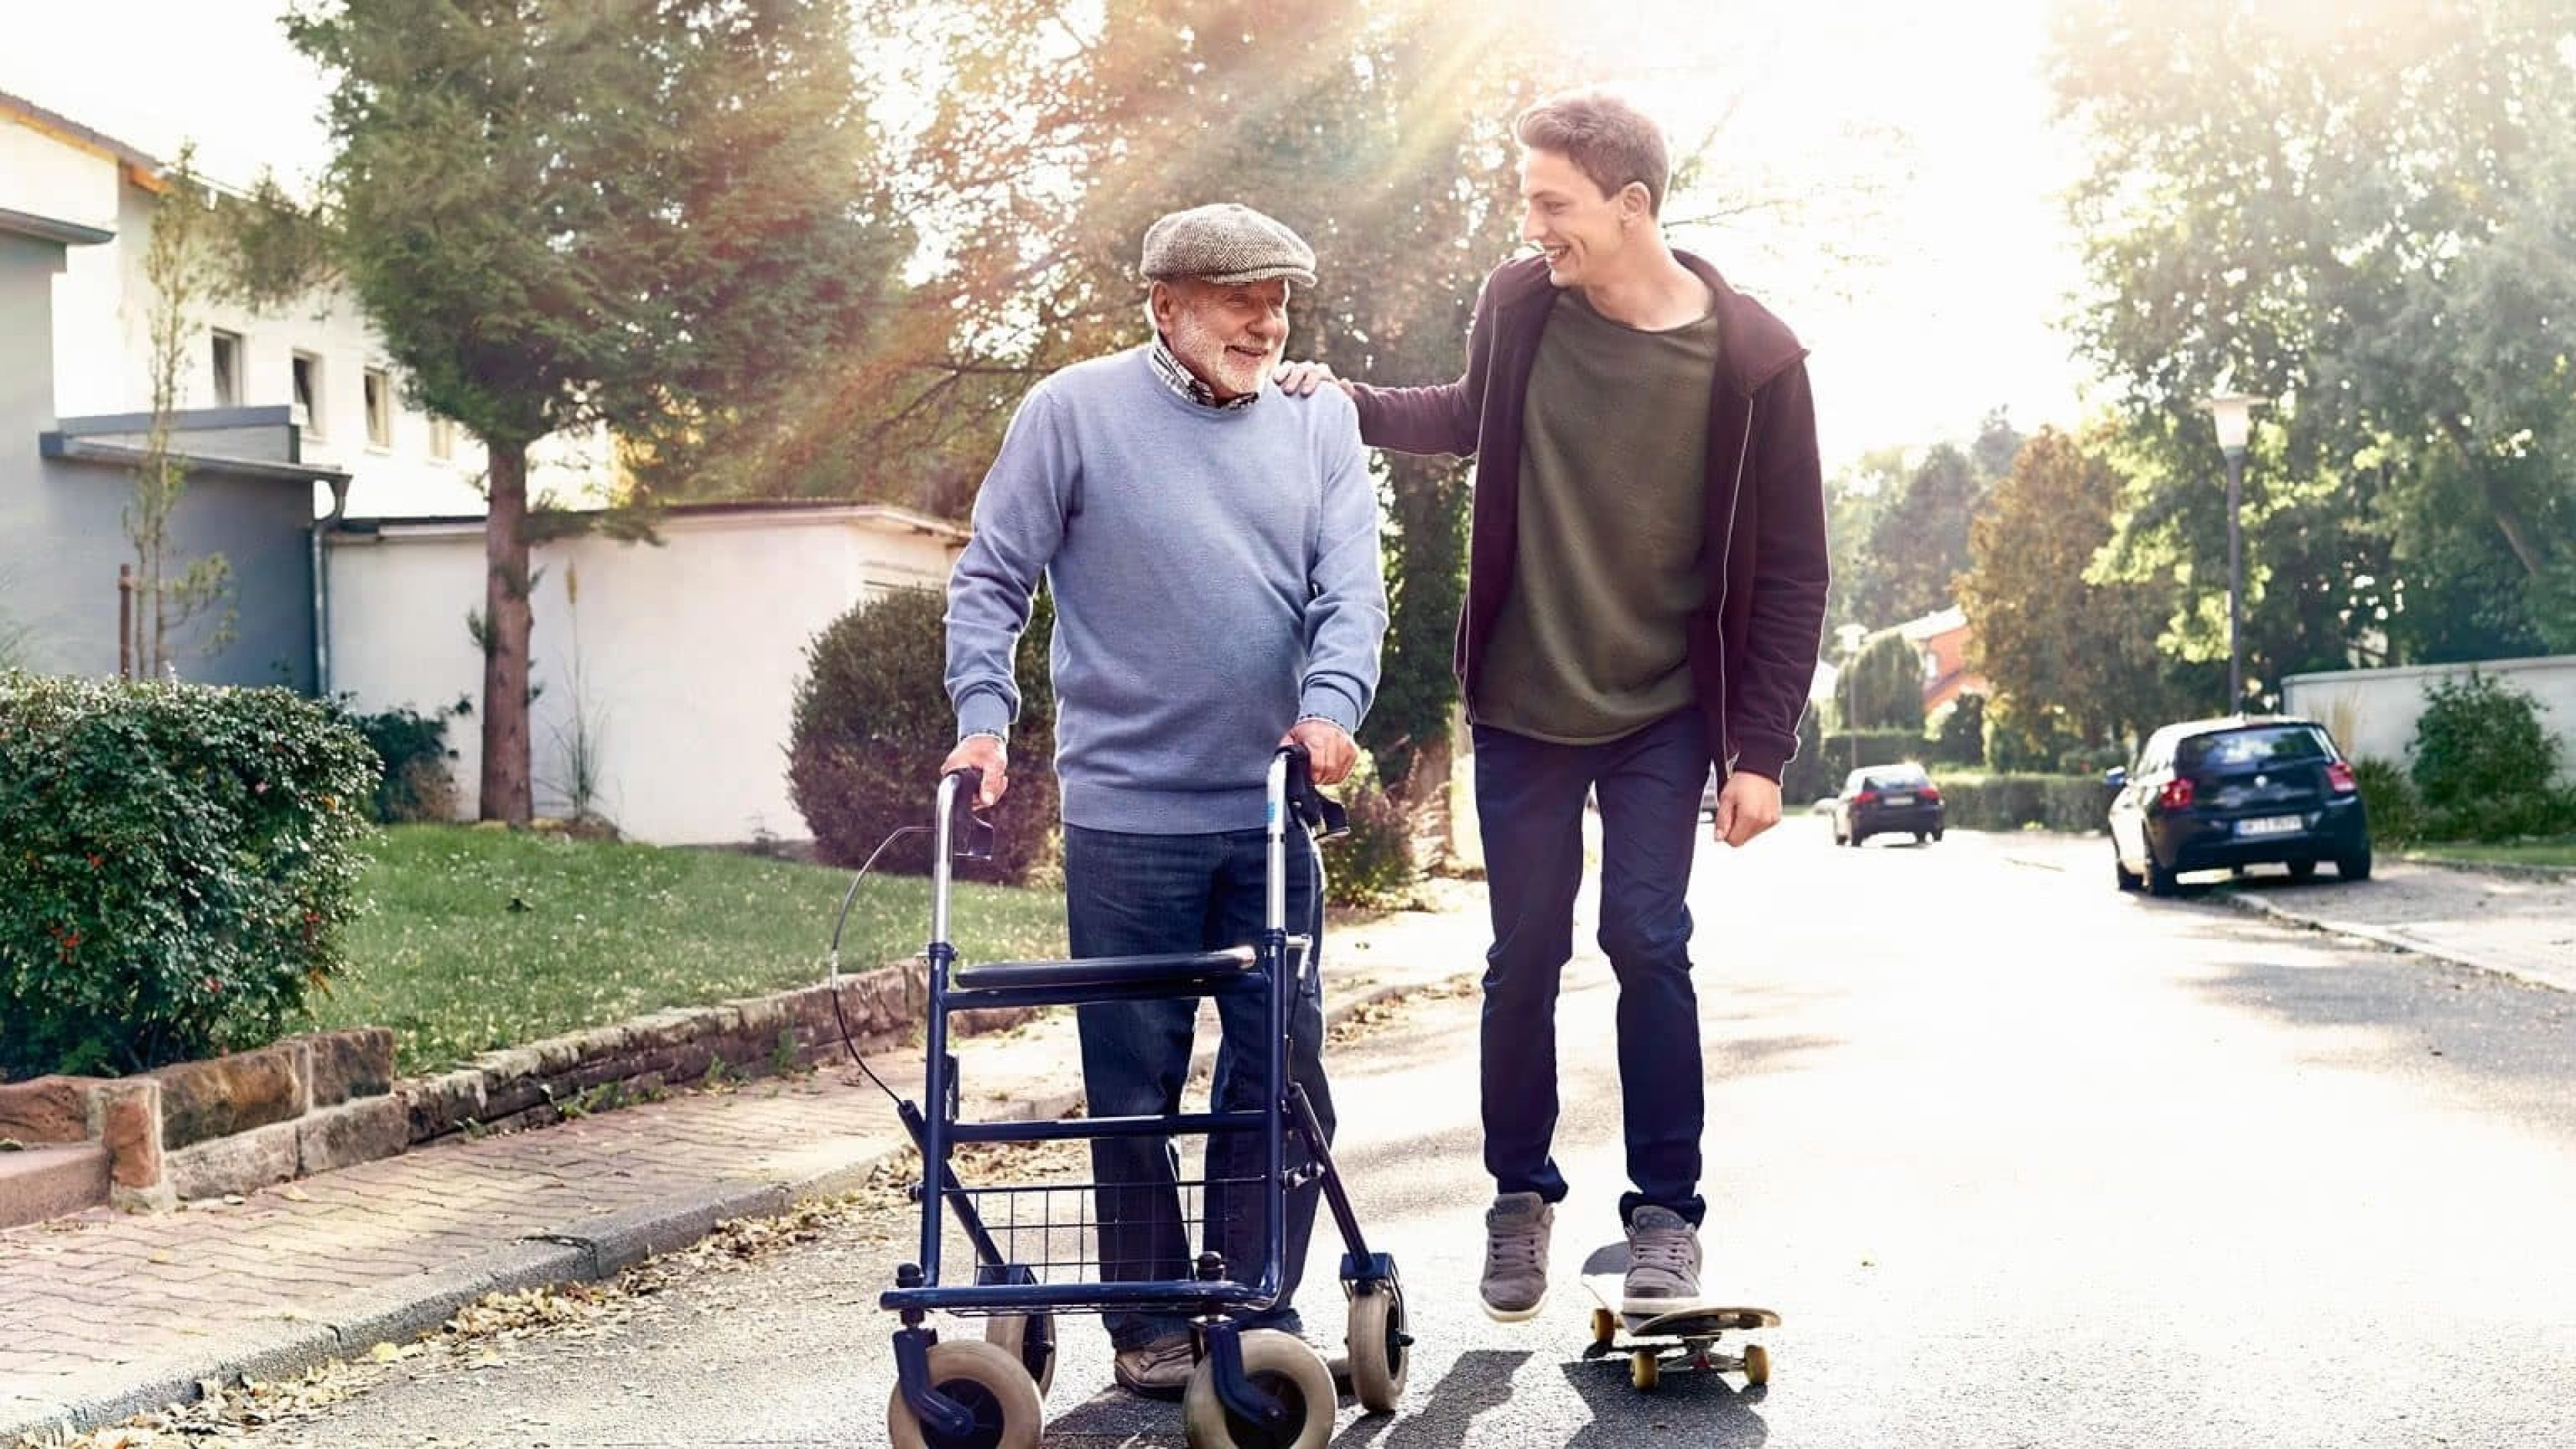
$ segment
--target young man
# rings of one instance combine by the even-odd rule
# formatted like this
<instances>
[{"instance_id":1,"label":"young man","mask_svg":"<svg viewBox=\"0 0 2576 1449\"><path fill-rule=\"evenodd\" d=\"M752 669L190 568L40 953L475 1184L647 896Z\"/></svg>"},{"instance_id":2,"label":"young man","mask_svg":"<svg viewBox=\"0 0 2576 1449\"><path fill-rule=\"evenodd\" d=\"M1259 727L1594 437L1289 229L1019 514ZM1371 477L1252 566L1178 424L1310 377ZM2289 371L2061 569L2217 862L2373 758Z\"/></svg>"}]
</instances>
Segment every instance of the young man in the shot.
<instances>
[{"instance_id":1,"label":"young man","mask_svg":"<svg viewBox=\"0 0 2576 1449\"><path fill-rule=\"evenodd\" d=\"M1455 659L1471 722L1492 924L1481 1034L1485 1164L1497 1182L1481 1295L1491 1316L1514 1321L1536 1313L1545 1294L1553 1210L1568 1188L1549 1151L1558 1109L1554 1009L1583 861L1583 802L1597 795L1602 831L1601 944L1619 981L1618 1045L1630 1190L1619 1207L1632 1252L1624 1296L1641 1313L1700 1293L1702 1066L1685 899L1702 787L1713 767L1723 776L1713 837L1739 847L1779 820L1779 787L1817 659L1828 580L1821 481L1803 349L1783 325L1699 258L1670 250L1657 223L1670 172L1661 130L1631 105L1597 91L1551 98L1517 118L1523 238L1540 251L1489 275L1473 317L1465 376L1441 386L1384 389L1345 382L1369 445L1477 459L1469 583ZM1312 363L1282 371L1288 391L1310 389L1330 371Z\"/></svg>"},{"instance_id":2,"label":"young man","mask_svg":"<svg viewBox=\"0 0 2576 1449\"><path fill-rule=\"evenodd\" d=\"M1342 397L1288 398L1267 384L1286 338L1289 286L1313 284L1314 254L1288 227L1243 206L1210 205L1162 217L1144 238L1151 342L1056 372L1028 393L983 484L949 590L947 683L961 738L940 769L979 768L987 805L1007 789L1004 733L1019 705L1011 661L1042 572L1056 601L1052 656L1070 946L1075 957L1196 952L1249 943L1265 919L1265 774L1278 745L1304 745L1318 783L1337 784L1357 761L1353 737L1374 695L1386 617L1374 496L1351 404ZM1191 1055L1195 1000L1086 1004L1077 1011L1089 1114L1100 1118L1177 1112ZM1193 1259L1168 1139L1095 1140L1100 1242L1104 1277L1124 1281L1190 1278ZM1181 1319L1110 1313L1117 1383L1137 1393L1178 1394L1193 1369L1192 1337ZM1329 1137L1335 1119L1321 1064L1320 982L1308 968L1291 1006L1290 1065ZM1261 1040L1258 1003L1231 996L1221 1006L1225 1041L1214 1088L1220 1111L1255 1107L1256 1071L1236 1060ZM1313 1183L1290 1194L1283 1295L1256 1326L1298 1330L1293 1300L1321 1189ZM1258 1271L1260 1215L1210 1193L1211 1242L1237 1275ZM1322 935L1311 860L1300 838L1288 850L1291 929ZM1234 1133L1210 1143L1208 1177L1259 1177L1256 1146Z\"/></svg>"}]
</instances>

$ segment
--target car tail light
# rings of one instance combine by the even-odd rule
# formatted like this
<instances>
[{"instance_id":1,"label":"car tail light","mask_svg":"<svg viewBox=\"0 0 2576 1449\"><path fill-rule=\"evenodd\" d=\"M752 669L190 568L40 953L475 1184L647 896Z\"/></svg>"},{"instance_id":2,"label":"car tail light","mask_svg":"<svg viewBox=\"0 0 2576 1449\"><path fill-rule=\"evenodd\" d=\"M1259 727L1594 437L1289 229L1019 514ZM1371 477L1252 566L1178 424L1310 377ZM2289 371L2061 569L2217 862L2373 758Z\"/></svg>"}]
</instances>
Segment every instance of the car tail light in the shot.
<instances>
[{"instance_id":1,"label":"car tail light","mask_svg":"<svg viewBox=\"0 0 2576 1449\"><path fill-rule=\"evenodd\" d=\"M1864 790L1855 795L1855 803L1864 804L1873 804L1879 800L1879 793L1875 790Z\"/></svg>"},{"instance_id":2,"label":"car tail light","mask_svg":"<svg viewBox=\"0 0 2576 1449\"><path fill-rule=\"evenodd\" d=\"M2358 788L2355 772L2348 762L2337 760L2328 763L2326 773L2331 788L2336 794L2355 793Z\"/></svg>"},{"instance_id":3,"label":"car tail light","mask_svg":"<svg viewBox=\"0 0 2576 1449\"><path fill-rule=\"evenodd\" d=\"M2189 809L2194 802L2195 788L2192 780L2186 777L2177 777L2167 782L2159 792L2158 803L2162 809L2169 812Z\"/></svg>"},{"instance_id":4,"label":"car tail light","mask_svg":"<svg viewBox=\"0 0 2576 1449\"><path fill-rule=\"evenodd\" d=\"M1918 790L1918 798L1923 801L1938 802L1941 798L1938 787L1927 785Z\"/></svg>"}]
</instances>

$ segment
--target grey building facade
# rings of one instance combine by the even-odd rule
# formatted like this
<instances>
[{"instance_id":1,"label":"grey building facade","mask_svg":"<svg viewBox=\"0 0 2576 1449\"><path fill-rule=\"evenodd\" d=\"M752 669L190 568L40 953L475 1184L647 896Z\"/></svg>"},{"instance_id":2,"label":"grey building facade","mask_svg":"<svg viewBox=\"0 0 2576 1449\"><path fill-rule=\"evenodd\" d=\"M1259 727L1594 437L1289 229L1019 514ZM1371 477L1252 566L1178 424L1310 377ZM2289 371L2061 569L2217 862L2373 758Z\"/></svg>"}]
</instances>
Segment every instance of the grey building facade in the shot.
<instances>
[{"instance_id":1,"label":"grey building facade","mask_svg":"<svg viewBox=\"0 0 2576 1449\"><path fill-rule=\"evenodd\" d=\"M52 292L70 247L106 242L110 232L26 213L0 210L0 657L40 671L109 676L120 669L120 567L137 559L124 525L151 420L148 415L61 418L55 415ZM204 683L289 686L310 694L319 680L314 483L345 488L346 474L303 465L288 408L273 406L173 413L171 450L187 458L187 488L173 516L164 567L174 576L192 560L220 553L230 565L229 596L173 633L172 666L181 678ZM216 648L217 618L230 610L232 639Z\"/></svg>"}]
</instances>

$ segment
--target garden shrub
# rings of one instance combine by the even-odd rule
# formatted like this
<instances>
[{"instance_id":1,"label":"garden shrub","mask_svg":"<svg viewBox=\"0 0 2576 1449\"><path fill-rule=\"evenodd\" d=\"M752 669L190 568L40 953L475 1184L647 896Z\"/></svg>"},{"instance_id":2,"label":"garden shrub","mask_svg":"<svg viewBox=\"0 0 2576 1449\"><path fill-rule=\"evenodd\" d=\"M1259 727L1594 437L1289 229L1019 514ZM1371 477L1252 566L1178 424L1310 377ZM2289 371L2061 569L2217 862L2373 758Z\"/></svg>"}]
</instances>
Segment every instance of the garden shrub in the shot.
<instances>
[{"instance_id":1,"label":"garden shrub","mask_svg":"<svg viewBox=\"0 0 2576 1449\"><path fill-rule=\"evenodd\" d=\"M456 787L448 765L458 754L446 741L450 721L471 715L472 703L467 699L425 715L404 706L376 713L359 713L349 708L349 695L334 703L346 722L360 734L381 762L381 774L370 798L370 816L378 823L440 822L455 819Z\"/></svg>"},{"instance_id":2,"label":"garden shrub","mask_svg":"<svg viewBox=\"0 0 2576 1449\"><path fill-rule=\"evenodd\" d=\"M2375 841L2393 845L2411 844L2423 837L2422 810L2405 770L2393 762L2375 758L2358 758L2351 762L2362 799L2369 829Z\"/></svg>"},{"instance_id":3,"label":"garden shrub","mask_svg":"<svg viewBox=\"0 0 2576 1449\"><path fill-rule=\"evenodd\" d=\"M341 929L353 914L375 764L364 741L326 706L286 691L0 674L0 956L0 1076L129 1072L262 1044L292 1028L308 992L342 967Z\"/></svg>"},{"instance_id":4,"label":"garden shrub","mask_svg":"<svg viewBox=\"0 0 2576 1449\"><path fill-rule=\"evenodd\" d=\"M2412 778L2425 811L2428 833L2448 839L2492 839L2553 832L2564 800L2553 787L2560 746L2542 725L2536 700L2499 680L2473 672L2462 680L2437 682L2426 689L2427 708L2419 719L2413 745Z\"/></svg>"},{"instance_id":5,"label":"garden shrub","mask_svg":"<svg viewBox=\"0 0 2576 1449\"><path fill-rule=\"evenodd\" d=\"M1329 904L1365 908L1392 908L1410 903L1419 873L1413 850L1412 822L1379 782L1369 752L1361 750L1359 766L1342 783L1327 790L1344 805L1348 818L1349 834L1322 847Z\"/></svg>"},{"instance_id":6,"label":"garden shrub","mask_svg":"<svg viewBox=\"0 0 2576 1449\"><path fill-rule=\"evenodd\" d=\"M810 640L794 703L789 754L790 796L812 831L822 860L856 868L901 826L930 824L937 767L956 743L955 717L945 691L944 595L935 590L909 588L854 607ZM990 863L955 861L960 876L1024 885L1052 854L1060 794L1052 766L1054 705L1046 658L1053 627L1051 602L1041 594L1014 660L1023 707L1008 739L1009 789L994 813L995 855ZM929 870L929 840L916 835L887 850L877 868L919 874Z\"/></svg>"}]
</instances>

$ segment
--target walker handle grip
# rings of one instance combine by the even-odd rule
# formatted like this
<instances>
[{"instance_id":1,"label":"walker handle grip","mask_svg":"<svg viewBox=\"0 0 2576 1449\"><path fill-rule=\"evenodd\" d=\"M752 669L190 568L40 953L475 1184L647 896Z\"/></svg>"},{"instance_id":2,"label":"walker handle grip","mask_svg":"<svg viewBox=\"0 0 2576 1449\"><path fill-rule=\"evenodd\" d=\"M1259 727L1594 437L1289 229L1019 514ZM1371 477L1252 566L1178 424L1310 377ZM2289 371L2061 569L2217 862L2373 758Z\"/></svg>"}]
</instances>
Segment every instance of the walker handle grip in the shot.
<instances>
[{"instance_id":1,"label":"walker handle grip","mask_svg":"<svg viewBox=\"0 0 2576 1449\"><path fill-rule=\"evenodd\" d=\"M1310 836L1320 843L1341 837L1349 831L1347 811L1341 804L1325 794L1313 781L1308 752L1302 745L1282 746L1288 761L1286 792L1290 810L1305 826Z\"/></svg>"},{"instance_id":2,"label":"walker handle grip","mask_svg":"<svg viewBox=\"0 0 2576 1449\"><path fill-rule=\"evenodd\" d=\"M951 849L954 857L987 862L993 858L996 832L990 815L978 807L983 779L982 770L966 765L948 773L960 783L951 798Z\"/></svg>"}]
</instances>

